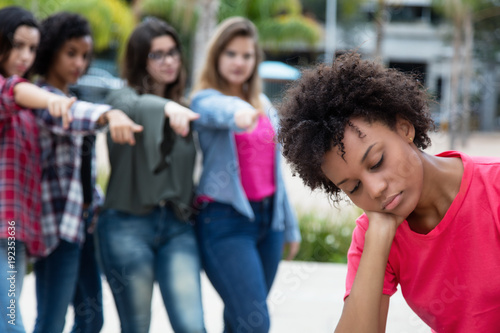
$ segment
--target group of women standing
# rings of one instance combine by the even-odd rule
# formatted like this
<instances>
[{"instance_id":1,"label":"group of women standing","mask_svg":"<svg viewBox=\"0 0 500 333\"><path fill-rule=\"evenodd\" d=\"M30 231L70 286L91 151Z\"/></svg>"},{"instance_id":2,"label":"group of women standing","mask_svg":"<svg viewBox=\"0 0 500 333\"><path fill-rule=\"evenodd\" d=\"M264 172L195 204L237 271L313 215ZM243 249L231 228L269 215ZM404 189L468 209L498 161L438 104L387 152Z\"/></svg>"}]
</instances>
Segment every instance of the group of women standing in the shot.
<instances>
[{"instance_id":1,"label":"group of women standing","mask_svg":"<svg viewBox=\"0 0 500 333\"><path fill-rule=\"evenodd\" d=\"M102 326L102 299L97 258L111 288L120 320L122 332L149 332L153 284L158 283L174 332L205 332L200 285L201 266L224 302L225 332L268 332L270 323L266 303L284 248L288 245L287 258L293 258L298 251L300 236L296 218L287 197L281 173L279 145L273 140L277 118L275 110L261 90L257 67L262 56L255 27L248 19L231 18L221 23L209 42L205 63L194 86L189 109L185 97L186 74L183 66L182 47L175 30L160 19L148 18L137 26L128 41L123 66L127 86L110 94L106 106L62 99L68 113L40 108L30 113L39 129L41 203L42 207L40 233L44 252L27 254L38 257L34 266L36 278L38 315L34 332L62 332L67 307L72 302L75 309L74 332L98 332ZM41 36L34 68L41 78L36 84L59 95L70 96L68 88L89 66L93 41L86 20L76 14L58 13L33 26ZM109 123L108 147L111 171L104 203L95 186L95 132ZM199 185L195 187L193 176L196 154L196 136L203 154L203 168ZM37 221L22 218L18 224Z\"/></svg>"}]
</instances>

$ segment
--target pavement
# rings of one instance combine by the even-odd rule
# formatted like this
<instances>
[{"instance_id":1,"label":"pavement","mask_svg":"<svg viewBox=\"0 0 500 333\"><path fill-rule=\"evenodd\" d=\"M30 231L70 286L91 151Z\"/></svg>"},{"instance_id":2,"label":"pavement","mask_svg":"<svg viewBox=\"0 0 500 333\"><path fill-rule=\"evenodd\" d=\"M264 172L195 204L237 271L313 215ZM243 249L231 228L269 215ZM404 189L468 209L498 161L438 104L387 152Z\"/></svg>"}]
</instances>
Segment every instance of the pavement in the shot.
<instances>
[{"instance_id":1,"label":"pavement","mask_svg":"<svg viewBox=\"0 0 500 333\"><path fill-rule=\"evenodd\" d=\"M347 270L345 264L334 264L299 262L281 262L277 277L268 299L268 305L271 315L271 333L322 333L333 332L342 310L345 278ZM392 297L387 329L387 333L402 333L425 332L431 331L411 311L399 292ZM208 333L220 333L223 329L222 315L223 307L221 300L203 273L202 275L202 290L206 329ZM36 307L34 283L34 277L31 273L25 279L21 300L23 319L27 332L32 332L36 315ZM157 286L155 286L152 305L151 333L173 333ZM116 333L121 332L113 298L107 283L104 283L103 297L105 322L101 333ZM70 332L73 321L73 311L70 307L67 315L65 332ZM250 332L242 329L242 333Z\"/></svg>"},{"instance_id":2,"label":"pavement","mask_svg":"<svg viewBox=\"0 0 500 333\"><path fill-rule=\"evenodd\" d=\"M342 310L345 278L347 269L345 264L297 262L281 262L275 283L267 300L271 315L271 333L299 333L310 332L314 333L333 332ZM285 177L291 201L299 212L313 211L317 214L336 215L348 213L352 206L343 206L339 209L333 208L323 194L306 189L298 178L293 176L285 165ZM391 299L387 328L387 333L411 333L430 332L429 328L410 310L399 290ZM202 287L205 322L208 333L222 332L223 327L222 318L223 304L203 273L202 274ZM473 133L465 147L458 146L456 149L473 156L500 156L500 133ZM21 309L27 332L32 332L36 314L36 305L33 274L26 276L21 299ZM153 298L151 327L150 333L167 333L172 332L157 286L155 288ZM121 331L113 299L108 286L104 281L104 313L105 321L102 333L116 333ZM438 133L432 135L433 145L426 151L432 154L449 149L449 140L446 134ZM68 312L65 332L69 332L72 322L72 308ZM102 149L98 156L98 160L105 164L105 156Z\"/></svg>"}]
</instances>

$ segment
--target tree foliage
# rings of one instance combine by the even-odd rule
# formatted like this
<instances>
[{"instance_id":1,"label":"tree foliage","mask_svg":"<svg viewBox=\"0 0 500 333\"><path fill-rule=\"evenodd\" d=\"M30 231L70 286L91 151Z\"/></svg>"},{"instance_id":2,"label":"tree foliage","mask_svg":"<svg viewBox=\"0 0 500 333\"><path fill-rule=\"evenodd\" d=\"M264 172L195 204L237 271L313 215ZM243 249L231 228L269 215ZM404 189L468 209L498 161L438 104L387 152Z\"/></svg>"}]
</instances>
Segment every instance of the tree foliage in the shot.
<instances>
[{"instance_id":1,"label":"tree foliage","mask_svg":"<svg viewBox=\"0 0 500 333\"><path fill-rule=\"evenodd\" d=\"M500 52L500 1L496 0L456 0L457 4L452 0L433 0L434 7L446 17L451 20L463 21L468 10L472 12L474 27L474 53L478 56L484 59L491 60L495 59L497 53Z\"/></svg>"},{"instance_id":2,"label":"tree foliage","mask_svg":"<svg viewBox=\"0 0 500 333\"><path fill-rule=\"evenodd\" d=\"M29 10L39 19L43 19L57 12L64 11L77 13L85 17L90 23L94 39L94 50L98 52L117 47L121 49L135 25L135 21L130 8L124 1L120 0L14 0L0 0L0 7L4 7L10 5L17 5Z\"/></svg>"},{"instance_id":3,"label":"tree foliage","mask_svg":"<svg viewBox=\"0 0 500 333\"><path fill-rule=\"evenodd\" d=\"M322 36L322 29L318 22L312 18L303 15L303 11L302 6L299 0L222 0L219 12L218 20L221 21L230 16L242 16L251 20L258 28L261 42L268 48L276 48L286 42L295 41L303 42L309 45L313 45L317 43Z\"/></svg>"},{"instance_id":4,"label":"tree foliage","mask_svg":"<svg viewBox=\"0 0 500 333\"><path fill-rule=\"evenodd\" d=\"M313 46L321 37L321 26L314 20L303 15L300 0L221 0L216 20L219 22L231 16L243 16L254 22L258 28L261 41L267 45L274 45L289 41L301 41ZM197 12L195 0L178 1L174 0L144 0L141 5L142 15L153 15L161 17L175 27L183 37L183 41L191 41L193 32L196 26L197 18L204 13Z\"/></svg>"}]
</instances>

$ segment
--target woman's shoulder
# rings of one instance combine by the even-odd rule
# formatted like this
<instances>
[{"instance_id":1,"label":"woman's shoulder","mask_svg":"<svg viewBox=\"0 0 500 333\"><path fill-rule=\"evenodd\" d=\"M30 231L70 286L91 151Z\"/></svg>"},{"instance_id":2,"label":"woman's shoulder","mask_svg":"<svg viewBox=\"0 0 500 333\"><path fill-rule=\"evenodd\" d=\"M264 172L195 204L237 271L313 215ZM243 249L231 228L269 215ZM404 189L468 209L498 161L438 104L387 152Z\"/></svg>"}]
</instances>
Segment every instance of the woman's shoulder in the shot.
<instances>
[{"instance_id":1,"label":"woman's shoulder","mask_svg":"<svg viewBox=\"0 0 500 333\"><path fill-rule=\"evenodd\" d=\"M43 79L39 79L35 81L34 84L41 88L42 88L50 92L60 95L66 96L63 91L60 90L53 86Z\"/></svg>"},{"instance_id":2,"label":"woman's shoulder","mask_svg":"<svg viewBox=\"0 0 500 333\"><path fill-rule=\"evenodd\" d=\"M16 75L11 76L9 77L5 77L0 74L0 91L7 91L12 92L13 87L18 83L25 82L29 82L29 81Z\"/></svg>"},{"instance_id":3,"label":"woman's shoulder","mask_svg":"<svg viewBox=\"0 0 500 333\"><path fill-rule=\"evenodd\" d=\"M270 99L269 100L268 96L263 93L261 93L260 92L259 97L261 101L262 102L267 104L272 105L272 103Z\"/></svg>"},{"instance_id":4,"label":"woman's shoulder","mask_svg":"<svg viewBox=\"0 0 500 333\"><path fill-rule=\"evenodd\" d=\"M136 90L129 86L125 86L123 87L118 89L114 89L109 92L108 96L120 96L133 95L137 96L138 94Z\"/></svg>"},{"instance_id":5,"label":"woman's shoulder","mask_svg":"<svg viewBox=\"0 0 500 333\"><path fill-rule=\"evenodd\" d=\"M219 95L223 95L221 92L215 89L211 88L206 88L208 89L204 89L196 91L192 96L191 100L199 99L214 96Z\"/></svg>"},{"instance_id":6,"label":"woman's shoulder","mask_svg":"<svg viewBox=\"0 0 500 333\"><path fill-rule=\"evenodd\" d=\"M139 95L138 94L134 89L128 86L126 86L119 89L115 89L110 91L107 96L106 101L107 104L111 104L112 105L117 103L121 103L124 101L129 101L135 99L137 99Z\"/></svg>"}]
</instances>

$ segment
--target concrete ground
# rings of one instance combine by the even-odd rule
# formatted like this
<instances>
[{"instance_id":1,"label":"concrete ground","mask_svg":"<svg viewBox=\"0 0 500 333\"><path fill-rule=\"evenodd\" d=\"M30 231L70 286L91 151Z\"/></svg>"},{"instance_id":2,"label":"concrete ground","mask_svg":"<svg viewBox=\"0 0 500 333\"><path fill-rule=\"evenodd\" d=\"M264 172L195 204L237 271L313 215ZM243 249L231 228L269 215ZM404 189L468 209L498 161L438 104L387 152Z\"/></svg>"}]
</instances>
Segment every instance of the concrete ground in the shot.
<instances>
[{"instance_id":1,"label":"concrete ground","mask_svg":"<svg viewBox=\"0 0 500 333\"><path fill-rule=\"evenodd\" d=\"M282 262L276 280L268 300L268 304L272 317L272 333L300 333L309 332L320 333L333 331L342 311L346 266L342 264L330 264L295 262ZM323 194L309 191L297 177L293 177L286 166L286 181L291 201L299 212L314 211L315 214L337 215L344 214L350 210L349 206L343 207L339 210L332 208ZM430 332L429 328L410 310L399 291L391 299L387 329L387 333L409 333ZM204 275L202 276L203 297L206 327L209 333L222 332L222 304L218 296ZM500 156L500 132L491 134L473 134L467 146L456 148L470 155ZM34 278L32 274L25 278L21 302L23 319L28 333L32 330L36 314L36 304L34 288ZM172 332L158 289L155 288L152 310L151 332L165 333ZM102 333L119 333L119 323L112 297L106 283L104 283L104 309L105 323ZM433 146L426 151L432 154L449 149L449 141L446 135L437 133L432 136ZM69 331L72 321L72 309L68 313L65 333ZM105 166L105 148L101 147L99 159Z\"/></svg>"},{"instance_id":2,"label":"concrete ground","mask_svg":"<svg viewBox=\"0 0 500 333\"><path fill-rule=\"evenodd\" d=\"M329 264L298 262L282 262L275 283L268 299L268 306L270 310L272 323L271 333L325 333L333 331L342 311L346 266L342 264ZM392 297L387 329L387 333L398 333L429 332L428 327L417 317L410 310L399 292ZM206 327L208 333L221 333L223 328L222 317L223 304L203 273L202 278L202 287ZM21 301L23 319L27 332L32 332L36 315L36 302L34 296L34 276L30 273L25 280ZM153 298L151 327L150 332L155 333L168 333L173 332L168 322L168 318L158 288L155 287ZM113 299L108 285L104 282L104 315L105 321L102 333L120 333L120 326ZM73 312L71 308L68 312L65 332L70 332L73 319ZM248 331L242 330L242 333L251 333ZM258 313L255 319L249 320L258 320Z\"/></svg>"}]
</instances>

